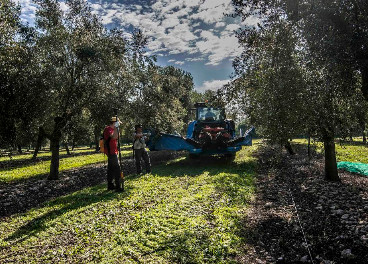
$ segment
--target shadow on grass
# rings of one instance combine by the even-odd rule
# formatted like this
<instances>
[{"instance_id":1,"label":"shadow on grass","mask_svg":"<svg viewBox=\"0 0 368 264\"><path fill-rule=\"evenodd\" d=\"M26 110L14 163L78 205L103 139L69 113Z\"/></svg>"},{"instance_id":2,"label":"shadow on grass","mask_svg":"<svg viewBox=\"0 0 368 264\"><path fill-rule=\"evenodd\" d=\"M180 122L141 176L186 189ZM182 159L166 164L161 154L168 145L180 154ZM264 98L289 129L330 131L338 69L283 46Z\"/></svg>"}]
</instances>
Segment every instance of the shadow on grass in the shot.
<instances>
[{"instance_id":1,"label":"shadow on grass","mask_svg":"<svg viewBox=\"0 0 368 264\"><path fill-rule=\"evenodd\" d=\"M226 196L230 202L225 206L243 208L247 206L253 193L256 164L256 160L231 161L218 157L203 157L200 159L194 159L185 158L178 161L169 163L165 166L158 166L155 171L160 177L196 177L205 173L214 178L213 180L216 196L222 197ZM170 262L179 263L189 263L208 262L235 261L236 255L236 250L228 245L214 241L214 235L206 229L202 229L199 227L196 229L188 230L175 234L171 234L170 238L164 241L159 247L152 251L147 252L142 255L148 255L162 251L170 251L169 256ZM239 215L236 209L233 211L225 209L223 217L230 217L233 224L233 231L243 244L246 239L244 228L243 215ZM206 216L209 224L213 221L212 209L210 214ZM213 210L217 209L216 205ZM229 243L237 243L233 241Z\"/></svg>"},{"instance_id":2,"label":"shadow on grass","mask_svg":"<svg viewBox=\"0 0 368 264\"><path fill-rule=\"evenodd\" d=\"M250 173L255 170L256 162L254 161L250 161L238 162L227 159L223 157L211 156L205 156L197 159L183 158L178 161L169 162L165 165L160 165L155 168L154 172L164 177L174 177L195 176L203 174L205 171L211 175L215 175L221 173Z\"/></svg>"},{"instance_id":3,"label":"shadow on grass","mask_svg":"<svg viewBox=\"0 0 368 264\"><path fill-rule=\"evenodd\" d=\"M223 195L230 197L232 202L237 205L247 203L253 192L254 188L254 180L257 163L256 160L233 161L222 157L210 156L206 156L199 159L191 159L187 157L178 161L170 162L166 165L162 165L157 167L153 173L157 174L161 177L196 177L205 173L214 178L213 182L216 192L222 196Z\"/></svg>"},{"instance_id":4,"label":"shadow on grass","mask_svg":"<svg viewBox=\"0 0 368 264\"><path fill-rule=\"evenodd\" d=\"M106 186L104 184L103 186L99 185L86 189L75 194L69 195L64 197L58 198L53 201L47 203L45 206L49 207L61 205L61 208L55 209L50 211L35 218L31 220L9 236L5 240L13 244L21 242L31 237L36 235L47 228L47 224L53 220L71 211L76 210L80 208L86 207L99 202L104 201L108 201L116 199L116 198L123 199L127 197L131 194L131 188L125 187L125 191L121 193L117 193L113 191L105 191ZM86 192L88 189L88 193Z\"/></svg>"},{"instance_id":5,"label":"shadow on grass","mask_svg":"<svg viewBox=\"0 0 368 264\"><path fill-rule=\"evenodd\" d=\"M255 161L251 160L237 161L231 161L217 157L204 157L196 161L186 158L170 162L166 165L160 165L154 168L154 173L159 177L196 177L205 173L214 177L213 182L216 192L221 195L228 195L232 201L231 205L247 205L247 200L242 199L236 200L240 193L247 190L247 187L252 187L255 170ZM174 232L169 236L156 248L144 253L143 256L153 254L166 255L165 251L169 251L168 259L172 262L187 263L198 263L199 258L205 262L211 262L236 259L235 252L232 248L214 240L207 228L211 228L211 222L205 229L200 226L191 229ZM38 234L49 227L49 223L62 215L74 210L95 204L101 201L108 201L118 198L125 199L131 194L132 190L128 188L121 196L117 196L114 192L102 192L101 189L106 187L97 186L66 197L62 197L46 204L46 206L61 206L61 208L55 209L48 212L33 219L8 236L5 240L13 244L18 243ZM241 233L242 227L241 217L236 215L231 215L232 219L236 222L233 232L237 232ZM142 175L131 175L128 180L137 180Z\"/></svg>"},{"instance_id":6,"label":"shadow on grass","mask_svg":"<svg viewBox=\"0 0 368 264\"><path fill-rule=\"evenodd\" d=\"M32 165L34 165L40 162L49 161L51 160L51 153L50 156L44 156L38 157L35 159L30 158L18 159L13 159L0 161L0 169L15 169L21 167ZM88 151L90 152L72 153L71 155L63 154L60 155L60 159L71 158L79 156L89 155L93 155L99 152L93 151Z\"/></svg>"},{"instance_id":7,"label":"shadow on grass","mask_svg":"<svg viewBox=\"0 0 368 264\"><path fill-rule=\"evenodd\" d=\"M319 263L323 259L336 263L365 263L368 256L367 246L360 242L359 233L350 232L353 223L348 224L342 220L342 215L332 212L340 208L345 213L351 214L354 204L364 205L361 192L366 190L355 189L350 184L338 183L316 180L310 181L311 177L323 177L319 167L309 167L306 145L296 145L297 155L291 157L286 154L280 154L266 146L259 149L258 158L263 161L261 171L264 179L257 193L256 200L260 199L255 204L260 206L259 210L255 210L255 216L252 222L245 216L242 220L244 224L243 234L247 244L255 247L254 259L247 259L251 264L259 259L264 260L269 257L268 261L274 263L299 263L310 262L309 255L304 239L303 231L307 240L314 261ZM350 249L353 254L351 258L341 259L341 251L346 248ZM357 222L364 220L364 213L357 217ZM299 211L295 212L294 201ZM279 160L274 160L277 155L281 156ZM264 208L267 203L271 203L270 207ZM322 209L317 209L317 204L320 204ZM248 255L245 248L243 255ZM319 156L314 153L316 160ZM300 226L304 227L302 231Z\"/></svg>"}]
</instances>

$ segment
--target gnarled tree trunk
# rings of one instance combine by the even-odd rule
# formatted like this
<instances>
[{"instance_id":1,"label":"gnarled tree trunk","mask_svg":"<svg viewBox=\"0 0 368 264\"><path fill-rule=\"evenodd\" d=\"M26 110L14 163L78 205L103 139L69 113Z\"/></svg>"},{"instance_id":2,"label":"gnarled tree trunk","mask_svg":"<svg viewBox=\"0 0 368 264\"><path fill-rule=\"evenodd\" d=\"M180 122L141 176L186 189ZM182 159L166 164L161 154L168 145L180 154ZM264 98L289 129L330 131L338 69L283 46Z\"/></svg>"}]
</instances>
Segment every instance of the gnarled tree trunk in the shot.
<instances>
[{"instance_id":1,"label":"gnarled tree trunk","mask_svg":"<svg viewBox=\"0 0 368 264\"><path fill-rule=\"evenodd\" d=\"M46 138L46 134L43 128L41 127L39 127L38 137L37 140L35 150L33 154L33 155L32 159L36 159L39 151L45 138Z\"/></svg>"},{"instance_id":2,"label":"gnarled tree trunk","mask_svg":"<svg viewBox=\"0 0 368 264\"><path fill-rule=\"evenodd\" d=\"M323 140L324 144L325 156L325 179L329 181L340 181L338 174L336 160L335 144L334 140L334 136L330 135L326 136L325 136Z\"/></svg>"},{"instance_id":3,"label":"gnarled tree trunk","mask_svg":"<svg viewBox=\"0 0 368 264\"><path fill-rule=\"evenodd\" d=\"M62 129L66 126L67 120L67 115L64 114L62 117L56 117L54 120L55 123L53 131L51 135L50 136L50 146L52 153L50 169L50 173L48 177L49 180L57 180L59 177L59 155L60 143L62 135Z\"/></svg>"},{"instance_id":4,"label":"gnarled tree trunk","mask_svg":"<svg viewBox=\"0 0 368 264\"><path fill-rule=\"evenodd\" d=\"M60 140L61 139L54 135L52 135L51 138L50 142L50 146L52 153L50 168L50 173L48 177L49 180L57 180L59 177L59 149L60 145L59 144Z\"/></svg>"},{"instance_id":5,"label":"gnarled tree trunk","mask_svg":"<svg viewBox=\"0 0 368 264\"><path fill-rule=\"evenodd\" d=\"M284 145L284 146L290 155L294 155L295 153L289 141L287 141Z\"/></svg>"},{"instance_id":6,"label":"gnarled tree trunk","mask_svg":"<svg viewBox=\"0 0 368 264\"><path fill-rule=\"evenodd\" d=\"M68 144L68 142L65 142L65 147L67 154L67 155L71 155L70 150Z\"/></svg>"},{"instance_id":7,"label":"gnarled tree trunk","mask_svg":"<svg viewBox=\"0 0 368 264\"><path fill-rule=\"evenodd\" d=\"M365 130L366 126L364 121L362 121L361 124L362 133L363 139L363 143L366 144L366 137Z\"/></svg>"},{"instance_id":8,"label":"gnarled tree trunk","mask_svg":"<svg viewBox=\"0 0 368 264\"><path fill-rule=\"evenodd\" d=\"M97 126L95 126L94 131L95 148L95 149L97 153L100 149L99 144L100 135L101 131L99 127Z\"/></svg>"},{"instance_id":9,"label":"gnarled tree trunk","mask_svg":"<svg viewBox=\"0 0 368 264\"><path fill-rule=\"evenodd\" d=\"M365 65L367 66L361 68L362 78L362 83L361 90L366 101L368 101L368 65Z\"/></svg>"}]
</instances>

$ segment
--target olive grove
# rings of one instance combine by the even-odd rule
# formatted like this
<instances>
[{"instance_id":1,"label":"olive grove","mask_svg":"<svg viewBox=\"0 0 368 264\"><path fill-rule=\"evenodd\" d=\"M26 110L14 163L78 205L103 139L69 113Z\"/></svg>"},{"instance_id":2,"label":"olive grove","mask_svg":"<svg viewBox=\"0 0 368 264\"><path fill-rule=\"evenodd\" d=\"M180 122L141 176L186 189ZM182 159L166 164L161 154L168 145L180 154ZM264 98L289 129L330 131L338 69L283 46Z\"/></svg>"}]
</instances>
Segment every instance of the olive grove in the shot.
<instances>
[{"instance_id":1,"label":"olive grove","mask_svg":"<svg viewBox=\"0 0 368 264\"><path fill-rule=\"evenodd\" d=\"M336 136L347 136L354 129L359 128L365 140L365 129L367 106L368 29L367 31L368 3L365 1L352 1L288 0L284 1L274 0L269 1L259 0L242 1L233 0L236 13L244 21L251 17L258 19L257 25L243 27L238 30L237 35L244 52L233 61L236 75L232 83L223 88L227 96L236 100L240 107L244 108L262 135L274 142L286 146L290 153L293 153L288 140L299 135L311 136L319 139L324 143L325 159L325 179L339 181L336 164L335 144L334 140Z\"/></svg>"}]
</instances>

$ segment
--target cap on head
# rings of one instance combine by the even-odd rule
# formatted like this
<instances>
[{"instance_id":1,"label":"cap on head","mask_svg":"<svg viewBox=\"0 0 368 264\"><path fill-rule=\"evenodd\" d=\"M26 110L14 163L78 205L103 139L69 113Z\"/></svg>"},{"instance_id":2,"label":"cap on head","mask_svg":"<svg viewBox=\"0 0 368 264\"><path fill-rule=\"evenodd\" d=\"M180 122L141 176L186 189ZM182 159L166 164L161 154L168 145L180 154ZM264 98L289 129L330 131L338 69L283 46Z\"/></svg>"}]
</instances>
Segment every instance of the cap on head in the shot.
<instances>
[{"instance_id":1,"label":"cap on head","mask_svg":"<svg viewBox=\"0 0 368 264\"><path fill-rule=\"evenodd\" d=\"M117 121L121 124L122 123L119 118L118 119L115 115L114 117L111 117L110 122L117 122Z\"/></svg>"},{"instance_id":2,"label":"cap on head","mask_svg":"<svg viewBox=\"0 0 368 264\"><path fill-rule=\"evenodd\" d=\"M136 124L135 126L135 130L139 129L137 128L142 128L142 124Z\"/></svg>"}]
</instances>

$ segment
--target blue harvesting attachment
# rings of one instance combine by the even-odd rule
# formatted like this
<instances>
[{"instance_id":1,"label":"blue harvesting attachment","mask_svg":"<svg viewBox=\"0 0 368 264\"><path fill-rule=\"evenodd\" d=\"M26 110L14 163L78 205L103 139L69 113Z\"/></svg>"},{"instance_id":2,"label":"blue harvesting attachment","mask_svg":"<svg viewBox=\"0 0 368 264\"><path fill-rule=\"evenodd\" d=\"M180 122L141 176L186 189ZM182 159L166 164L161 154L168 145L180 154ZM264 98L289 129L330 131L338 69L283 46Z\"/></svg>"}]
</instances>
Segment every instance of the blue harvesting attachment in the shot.
<instances>
[{"instance_id":1,"label":"blue harvesting attachment","mask_svg":"<svg viewBox=\"0 0 368 264\"><path fill-rule=\"evenodd\" d=\"M218 154L231 155L240 150L242 146L252 146L252 136L254 133L254 128L252 127L242 135L237 137L235 134L235 124L233 120L225 119L225 114L223 109L219 108L207 107L202 103L196 103L196 120L192 121L188 124L187 135L184 137L177 135L162 133L151 136L151 140L147 142L147 144L150 150L186 150L191 154L214 155Z\"/></svg>"}]
</instances>

